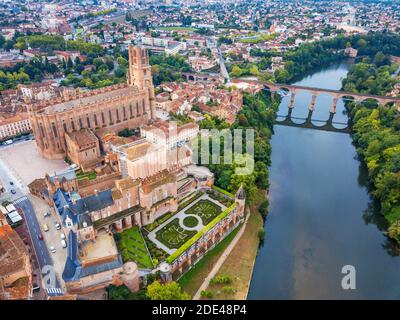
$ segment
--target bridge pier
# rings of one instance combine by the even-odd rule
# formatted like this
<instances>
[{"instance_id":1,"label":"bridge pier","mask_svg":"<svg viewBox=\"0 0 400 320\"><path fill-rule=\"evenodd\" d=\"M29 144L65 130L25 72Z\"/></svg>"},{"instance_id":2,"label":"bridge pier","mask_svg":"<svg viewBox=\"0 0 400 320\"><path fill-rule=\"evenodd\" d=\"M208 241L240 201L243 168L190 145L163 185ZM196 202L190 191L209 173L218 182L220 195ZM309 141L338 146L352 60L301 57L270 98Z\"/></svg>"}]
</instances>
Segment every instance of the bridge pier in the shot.
<instances>
[{"instance_id":1,"label":"bridge pier","mask_svg":"<svg viewBox=\"0 0 400 320\"><path fill-rule=\"evenodd\" d=\"M312 114L313 114L313 109L311 110L310 108L308 114L308 115L306 119L305 123L311 123Z\"/></svg>"},{"instance_id":2,"label":"bridge pier","mask_svg":"<svg viewBox=\"0 0 400 320\"><path fill-rule=\"evenodd\" d=\"M289 106L290 109L293 109L294 107L294 105L296 93L292 92L291 95Z\"/></svg>"},{"instance_id":3,"label":"bridge pier","mask_svg":"<svg viewBox=\"0 0 400 320\"><path fill-rule=\"evenodd\" d=\"M334 113L332 114L336 113L336 110L338 98L334 97L332 103L331 110L330 108L330 113Z\"/></svg>"},{"instance_id":4,"label":"bridge pier","mask_svg":"<svg viewBox=\"0 0 400 320\"><path fill-rule=\"evenodd\" d=\"M314 111L316 98L317 98L317 95L313 94L311 100L311 102L309 108L310 111Z\"/></svg>"},{"instance_id":5,"label":"bridge pier","mask_svg":"<svg viewBox=\"0 0 400 320\"><path fill-rule=\"evenodd\" d=\"M327 124L332 125L333 125L333 118L335 114L334 112L330 112L329 119L328 117Z\"/></svg>"}]
</instances>

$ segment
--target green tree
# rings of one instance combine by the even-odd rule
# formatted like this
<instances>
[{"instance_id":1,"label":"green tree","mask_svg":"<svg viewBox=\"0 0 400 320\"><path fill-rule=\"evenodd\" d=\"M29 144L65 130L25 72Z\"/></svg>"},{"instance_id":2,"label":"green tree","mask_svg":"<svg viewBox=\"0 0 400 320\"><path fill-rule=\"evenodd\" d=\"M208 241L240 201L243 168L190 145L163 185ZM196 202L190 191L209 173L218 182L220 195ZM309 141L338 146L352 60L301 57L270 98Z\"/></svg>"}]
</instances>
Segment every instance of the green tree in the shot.
<instances>
[{"instance_id":1,"label":"green tree","mask_svg":"<svg viewBox=\"0 0 400 320\"><path fill-rule=\"evenodd\" d=\"M155 281L151 284L147 286L147 296L152 300L190 300L190 296L186 293L182 292L182 291L178 283L174 282L167 283L162 285L159 281Z\"/></svg>"}]
</instances>

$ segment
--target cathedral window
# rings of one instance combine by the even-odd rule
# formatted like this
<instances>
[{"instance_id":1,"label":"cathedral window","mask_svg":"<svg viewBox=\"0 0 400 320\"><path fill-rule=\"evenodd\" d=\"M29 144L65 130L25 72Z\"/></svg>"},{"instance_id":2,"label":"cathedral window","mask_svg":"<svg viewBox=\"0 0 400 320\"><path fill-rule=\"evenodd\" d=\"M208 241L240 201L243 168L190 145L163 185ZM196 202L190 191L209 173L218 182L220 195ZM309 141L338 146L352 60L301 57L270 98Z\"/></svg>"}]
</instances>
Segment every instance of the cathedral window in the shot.
<instances>
[{"instance_id":1,"label":"cathedral window","mask_svg":"<svg viewBox=\"0 0 400 320\"><path fill-rule=\"evenodd\" d=\"M146 114L145 103L145 99L142 99L142 104L143 114Z\"/></svg>"},{"instance_id":2,"label":"cathedral window","mask_svg":"<svg viewBox=\"0 0 400 320\"><path fill-rule=\"evenodd\" d=\"M71 117L71 122L70 122L72 130L75 130L75 125L73 120Z\"/></svg>"},{"instance_id":3,"label":"cathedral window","mask_svg":"<svg viewBox=\"0 0 400 320\"><path fill-rule=\"evenodd\" d=\"M117 107L116 112L116 116L117 122L120 122L119 111Z\"/></svg>"},{"instance_id":4,"label":"cathedral window","mask_svg":"<svg viewBox=\"0 0 400 320\"><path fill-rule=\"evenodd\" d=\"M103 126L105 123L105 117L103 112L101 112L101 117Z\"/></svg>"},{"instance_id":5,"label":"cathedral window","mask_svg":"<svg viewBox=\"0 0 400 320\"><path fill-rule=\"evenodd\" d=\"M130 104L130 118L134 117L133 116L133 107L131 102Z\"/></svg>"},{"instance_id":6,"label":"cathedral window","mask_svg":"<svg viewBox=\"0 0 400 320\"><path fill-rule=\"evenodd\" d=\"M80 128L81 130L83 127L83 125L82 120L79 116L78 120Z\"/></svg>"},{"instance_id":7,"label":"cathedral window","mask_svg":"<svg viewBox=\"0 0 400 320\"><path fill-rule=\"evenodd\" d=\"M91 127L90 122L89 116L87 113L86 117L88 129L89 128Z\"/></svg>"},{"instance_id":8,"label":"cathedral window","mask_svg":"<svg viewBox=\"0 0 400 320\"><path fill-rule=\"evenodd\" d=\"M139 108L139 103L140 102L136 101L136 114L137 116L140 115Z\"/></svg>"},{"instance_id":9,"label":"cathedral window","mask_svg":"<svg viewBox=\"0 0 400 320\"><path fill-rule=\"evenodd\" d=\"M40 124L40 130L42 137L46 137L44 129L42 124Z\"/></svg>"},{"instance_id":10,"label":"cathedral window","mask_svg":"<svg viewBox=\"0 0 400 320\"><path fill-rule=\"evenodd\" d=\"M112 118L112 114L110 109L109 112L109 124L112 125L113 123Z\"/></svg>"},{"instance_id":11,"label":"cathedral window","mask_svg":"<svg viewBox=\"0 0 400 320\"><path fill-rule=\"evenodd\" d=\"M126 120L127 119L126 116L126 109L124 105L123 108L123 119Z\"/></svg>"},{"instance_id":12,"label":"cathedral window","mask_svg":"<svg viewBox=\"0 0 400 320\"><path fill-rule=\"evenodd\" d=\"M52 129L54 137L57 138L58 136L57 130L54 122L52 122Z\"/></svg>"},{"instance_id":13,"label":"cathedral window","mask_svg":"<svg viewBox=\"0 0 400 320\"><path fill-rule=\"evenodd\" d=\"M97 116L95 112L94 115L94 119L95 125L97 128L98 125Z\"/></svg>"}]
</instances>

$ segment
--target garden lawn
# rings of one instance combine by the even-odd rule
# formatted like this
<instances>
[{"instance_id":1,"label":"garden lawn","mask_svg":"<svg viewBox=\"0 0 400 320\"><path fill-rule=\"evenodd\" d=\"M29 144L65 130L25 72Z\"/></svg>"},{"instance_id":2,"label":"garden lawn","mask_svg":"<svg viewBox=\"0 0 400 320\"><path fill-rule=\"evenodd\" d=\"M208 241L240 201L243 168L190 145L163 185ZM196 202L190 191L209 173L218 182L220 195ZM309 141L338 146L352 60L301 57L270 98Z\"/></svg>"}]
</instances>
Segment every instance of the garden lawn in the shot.
<instances>
[{"instance_id":1,"label":"garden lawn","mask_svg":"<svg viewBox=\"0 0 400 320\"><path fill-rule=\"evenodd\" d=\"M185 274L177 281L181 286L183 291L188 293L192 296L195 294L220 257L224 252L226 248L236 235L242 226L240 225L234 230L211 250L207 252L205 256L197 263Z\"/></svg>"},{"instance_id":2,"label":"garden lawn","mask_svg":"<svg viewBox=\"0 0 400 320\"><path fill-rule=\"evenodd\" d=\"M186 230L180 226L178 217L170 222L161 229L156 233L156 239L158 240L171 249L177 249L180 247L197 233L197 231L192 231Z\"/></svg>"},{"instance_id":3,"label":"garden lawn","mask_svg":"<svg viewBox=\"0 0 400 320\"><path fill-rule=\"evenodd\" d=\"M80 180L87 179L92 180L96 179L97 175L95 171L87 172L88 173L84 173L80 170L76 172L77 179Z\"/></svg>"},{"instance_id":4,"label":"garden lawn","mask_svg":"<svg viewBox=\"0 0 400 320\"><path fill-rule=\"evenodd\" d=\"M206 199L201 199L191 207L185 211L185 214L190 215L190 214L199 216L202 220L204 226L208 225L220 212L221 214L221 207L210 201Z\"/></svg>"},{"instance_id":5,"label":"garden lawn","mask_svg":"<svg viewBox=\"0 0 400 320\"><path fill-rule=\"evenodd\" d=\"M146 269L152 269L153 267L152 260L148 253L144 240L142 236L141 232L137 226L130 229L126 230L119 234L116 234L115 236L118 248L121 253L124 262L133 261L137 263L139 268Z\"/></svg>"}]
</instances>

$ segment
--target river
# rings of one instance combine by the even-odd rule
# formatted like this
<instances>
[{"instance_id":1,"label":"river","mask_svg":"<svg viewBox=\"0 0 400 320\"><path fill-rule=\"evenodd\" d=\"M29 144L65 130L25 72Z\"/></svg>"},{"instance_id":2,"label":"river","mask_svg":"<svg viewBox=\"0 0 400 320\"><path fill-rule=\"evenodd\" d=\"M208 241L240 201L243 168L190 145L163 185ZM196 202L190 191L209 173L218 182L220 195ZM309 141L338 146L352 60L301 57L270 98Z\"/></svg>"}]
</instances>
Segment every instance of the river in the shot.
<instances>
[{"instance_id":1,"label":"river","mask_svg":"<svg viewBox=\"0 0 400 320\"><path fill-rule=\"evenodd\" d=\"M249 292L248 299L400 299L400 258L393 253L394 245L383 234L384 222L379 214L375 210L365 185L365 170L357 158L356 151L349 134L275 125L272 141L272 165L270 169L270 211L265 223L266 236L257 257ZM346 76L350 66L346 61L318 71L295 83L306 86L333 89L341 89L341 78ZM313 119L328 119L332 98L327 95L319 95L316 101ZM311 98L310 94L303 92L296 95L295 106L292 116L306 118ZM343 276L341 272L344 265L353 265L356 271L356 290L343 290L341 284ZM347 122L343 102L339 101L333 122ZM284 97L280 105L278 115L287 115L290 97Z\"/></svg>"}]
</instances>

